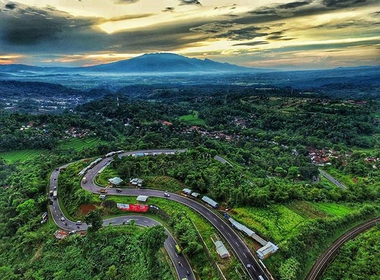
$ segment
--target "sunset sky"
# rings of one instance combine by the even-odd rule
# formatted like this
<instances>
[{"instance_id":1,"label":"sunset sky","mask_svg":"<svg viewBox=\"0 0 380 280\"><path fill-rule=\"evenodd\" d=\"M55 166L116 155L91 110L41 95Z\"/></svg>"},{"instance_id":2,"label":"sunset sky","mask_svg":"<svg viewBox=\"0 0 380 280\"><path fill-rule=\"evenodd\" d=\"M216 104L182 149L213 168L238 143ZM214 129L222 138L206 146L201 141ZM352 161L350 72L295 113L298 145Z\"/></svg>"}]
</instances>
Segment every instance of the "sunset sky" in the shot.
<instances>
[{"instance_id":1,"label":"sunset sky","mask_svg":"<svg viewBox=\"0 0 380 280\"><path fill-rule=\"evenodd\" d=\"M43 66L76 66L100 64L134 57L145 53L164 52L172 52L191 57L204 58L251 67L285 68L292 69L329 68L340 66L380 65L380 0L301 0L297 1L279 0L75 0L26 0L12 1L0 0L0 64L18 63Z\"/></svg>"}]
</instances>

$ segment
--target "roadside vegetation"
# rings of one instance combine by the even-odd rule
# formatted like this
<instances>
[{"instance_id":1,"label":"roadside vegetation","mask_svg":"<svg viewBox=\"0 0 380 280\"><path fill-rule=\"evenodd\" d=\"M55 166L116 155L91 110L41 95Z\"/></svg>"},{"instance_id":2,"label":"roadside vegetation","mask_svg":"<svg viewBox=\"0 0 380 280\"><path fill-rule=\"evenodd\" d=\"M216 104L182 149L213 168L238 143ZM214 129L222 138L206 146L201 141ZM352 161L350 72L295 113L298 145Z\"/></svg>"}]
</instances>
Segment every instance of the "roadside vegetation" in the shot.
<instances>
[{"instance_id":1,"label":"roadside vegetation","mask_svg":"<svg viewBox=\"0 0 380 280\"><path fill-rule=\"evenodd\" d=\"M366 279L373 280L380 278L380 273L379 269L380 263L378 257L380 253L380 228L378 226L360 235L356 238L347 242L339 251L338 254L323 276L322 280L338 280L359 279L363 279L362 275L366 275Z\"/></svg>"}]
</instances>

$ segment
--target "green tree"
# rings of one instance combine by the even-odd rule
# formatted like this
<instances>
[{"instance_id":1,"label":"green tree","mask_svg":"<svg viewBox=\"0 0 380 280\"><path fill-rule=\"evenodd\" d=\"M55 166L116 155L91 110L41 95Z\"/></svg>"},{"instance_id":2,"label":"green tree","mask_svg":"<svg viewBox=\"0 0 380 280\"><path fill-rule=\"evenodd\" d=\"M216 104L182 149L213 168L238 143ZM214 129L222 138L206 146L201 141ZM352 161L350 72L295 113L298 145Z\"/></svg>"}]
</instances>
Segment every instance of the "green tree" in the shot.
<instances>
[{"instance_id":1,"label":"green tree","mask_svg":"<svg viewBox=\"0 0 380 280\"><path fill-rule=\"evenodd\" d=\"M98 230L102 227L103 221L100 214L100 210L92 210L86 215L84 219L86 223L90 226L89 229L90 231L94 232Z\"/></svg>"},{"instance_id":2,"label":"green tree","mask_svg":"<svg viewBox=\"0 0 380 280\"><path fill-rule=\"evenodd\" d=\"M283 280L295 280L297 279L297 275L299 271L300 265L298 261L294 258L289 258L283 263L281 265L279 269L280 279Z\"/></svg>"}]
</instances>

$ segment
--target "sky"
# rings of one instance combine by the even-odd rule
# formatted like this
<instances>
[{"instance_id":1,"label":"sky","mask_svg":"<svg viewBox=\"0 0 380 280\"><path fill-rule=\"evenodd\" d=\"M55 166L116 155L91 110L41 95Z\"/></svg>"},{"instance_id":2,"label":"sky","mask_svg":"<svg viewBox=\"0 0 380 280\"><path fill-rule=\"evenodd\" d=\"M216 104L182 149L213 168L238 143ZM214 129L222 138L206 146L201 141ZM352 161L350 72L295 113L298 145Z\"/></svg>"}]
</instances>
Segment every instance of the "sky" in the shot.
<instances>
[{"instance_id":1,"label":"sky","mask_svg":"<svg viewBox=\"0 0 380 280\"><path fill-rule=\"evenodd\" d=\"M206 58L221 62L227 62L249 67L296 69L313 69L369 65L380 65L380 0L188 0L22 0L14 1L0 0L0 64L10 64L17 63L40 66L85 66L112 62L135 57L146 53L169 52L202 59Z\"/></svg>"}]
</instances>

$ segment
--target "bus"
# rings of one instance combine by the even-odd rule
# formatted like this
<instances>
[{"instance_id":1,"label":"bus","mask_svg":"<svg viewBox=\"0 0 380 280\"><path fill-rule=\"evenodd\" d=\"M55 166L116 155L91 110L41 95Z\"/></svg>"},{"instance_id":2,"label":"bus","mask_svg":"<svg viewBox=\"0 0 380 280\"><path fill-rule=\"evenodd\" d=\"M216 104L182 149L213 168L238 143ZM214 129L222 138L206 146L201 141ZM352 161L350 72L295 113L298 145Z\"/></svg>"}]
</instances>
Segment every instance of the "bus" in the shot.
<instances>
[{"instance_id":1,"label":"bus","mask_svg":"<svg viewBox=\"0 0 380 280\"><path fill-rule=\"evenodd\" d=\"M175 251L176 249L177 254L181 254L182 250L181 252L181 249L177 243L175 246Z\"/></svg>"}]
</instances>

